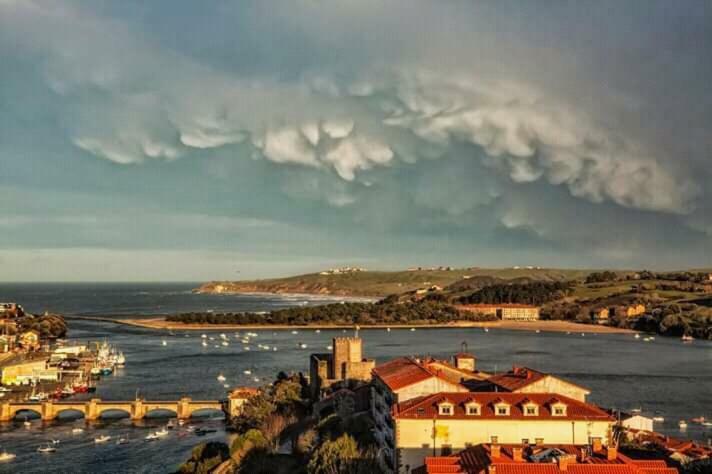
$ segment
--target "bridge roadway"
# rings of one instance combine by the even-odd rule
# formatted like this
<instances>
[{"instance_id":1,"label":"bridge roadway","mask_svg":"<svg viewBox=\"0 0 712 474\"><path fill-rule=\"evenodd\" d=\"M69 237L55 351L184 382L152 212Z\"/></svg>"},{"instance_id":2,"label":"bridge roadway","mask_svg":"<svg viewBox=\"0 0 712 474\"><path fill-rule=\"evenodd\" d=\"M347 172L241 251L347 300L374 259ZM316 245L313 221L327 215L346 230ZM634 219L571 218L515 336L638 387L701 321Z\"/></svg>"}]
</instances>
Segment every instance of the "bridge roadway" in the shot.
<instances>
[{"instance_id":1,"label":"bridge roadway","mask_svg":"<svg viewBox=\"0 0 712 474\"><path fill-rule=\"evenodd\" d=\"M176 401L148 401L141 399L130 401L106 401L96 398L86 401L55 401L33 402L8 402L0 403L0 422L12 421L19 411L30 410L39 413L43 421L50 421L55 419L61 412L69 410L81 412L87 421L97 420L105 412L109 410L120 410L128 413L133 421L144 418L149 412L157 410L168 410L174 412L178 419L189 419L195 411L205 409L214 409L224 411L228 408L218 401L195 401L188 397L184 397Z\"/></svg>"}]
</instances>

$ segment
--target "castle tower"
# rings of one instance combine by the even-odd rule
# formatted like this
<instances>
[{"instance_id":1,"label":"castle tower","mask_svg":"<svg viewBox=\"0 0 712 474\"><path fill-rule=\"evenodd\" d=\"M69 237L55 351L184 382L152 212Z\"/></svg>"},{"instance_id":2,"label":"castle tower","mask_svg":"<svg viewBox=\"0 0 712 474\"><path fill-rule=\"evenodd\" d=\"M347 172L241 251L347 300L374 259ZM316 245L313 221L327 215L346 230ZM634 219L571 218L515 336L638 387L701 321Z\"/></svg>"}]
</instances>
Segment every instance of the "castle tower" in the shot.
<instances>
[{"instance_id":1,"label":"castle tower","mask_svg":"<svg viewBox=\"0 0 712 474\"><path fill-rule=\"evenodd\" d=\"M332 345L333 349L333 373L331 378L338 379L346 379L351 378L350 369L353 363L358 363L362 362L362 342L361 338L355 337L338 337L333 339Z\"/></svg>"}]
</instances>

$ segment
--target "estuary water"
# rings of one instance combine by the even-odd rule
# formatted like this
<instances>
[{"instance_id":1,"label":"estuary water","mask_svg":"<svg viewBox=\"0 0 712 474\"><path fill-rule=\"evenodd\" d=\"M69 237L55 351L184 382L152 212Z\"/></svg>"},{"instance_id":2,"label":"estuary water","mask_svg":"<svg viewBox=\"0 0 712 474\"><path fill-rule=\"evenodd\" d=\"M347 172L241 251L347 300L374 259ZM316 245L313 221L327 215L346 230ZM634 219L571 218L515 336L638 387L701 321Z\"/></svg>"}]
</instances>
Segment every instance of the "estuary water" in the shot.
<instances>
[{"instance_id":1,"label":"estuary water","mask_svg":"<svg viewBox=\"0 0 712 474\"><path fill-rule=\"evenodd\" d=\"M701 416L712 418L712 343L701 341L683 345L679 340L659 337L649 342L618 334L583 335L560 333L470 329L361 330L366 355L380 362L401 355L430 355L444 358L459 350L463 341L478 358L478 368L491 372L508 370L512 364L525 365L565 377L592 390L590 400L603 406L625 410L641 408L644 414L666 418L655 428L672 436L702 440L712 439L712 429L691 423L685 432L678 429L678 420ZM126 367L101 380L95 396L108 400L129 400L138 395L150 400L190 396L196 399L222 399L228 391L216 378L223 373L229 386L257 386L271 380L278 371L308 371L308 354L314 351L325 352L333 337L345 334L342 330L299 330L296 335L289 330L257 330L248 350L235 337L235 331L177 331L173 334L112 323L69 319L70 340L105 340L119 347L127 357ZM64 419L47 425L35 420L28 429L20 422L0 424L0 447L18 455L11 464L0 464L0 472L93 473L140 473L173 472L190 454L191 448L200 441L227 439L216 413L205 412L205 416L190 423L197 427L211 427L217 431L200 438L179 426L164 439L146 443L145 435L165 424L165 419L154 418L135 425L126 419L108 419L92 424ZM31 311L51 310L68 315L110 315L120 318L135 314L158 314L189 311L265 311L288 306L321 304L334 300L299 296L243 295L193 295L193 284L69 285L17 285L0 285L0 301L17 301ZM37 446L58 438L57 453L44 455L36 452ZM110 443L95 445L93 439L102 433L112 436ZM218 341L220 332L230 338L229 346L221 346ZM206 348L201 345L201 333L214 338ZM119 436L130 436L129 444L115 445ZM84 427L84 433L72 434L72 427Z\"/></svg>"}]
</instances>

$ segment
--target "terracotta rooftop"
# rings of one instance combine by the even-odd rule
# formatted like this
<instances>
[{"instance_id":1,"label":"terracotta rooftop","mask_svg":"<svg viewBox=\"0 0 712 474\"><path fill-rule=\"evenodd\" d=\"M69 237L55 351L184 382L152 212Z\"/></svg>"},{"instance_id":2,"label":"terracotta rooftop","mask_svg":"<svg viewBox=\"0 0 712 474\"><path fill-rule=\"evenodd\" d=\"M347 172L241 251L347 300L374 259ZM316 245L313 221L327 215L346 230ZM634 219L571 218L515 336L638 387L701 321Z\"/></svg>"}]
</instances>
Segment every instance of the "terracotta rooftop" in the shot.
<instances>
[{"instance_id":1,"label":"terracotta rooftop","mask_svg":"<svg viewBox=\"0 0 712 474\"><path fill-rule=\"evenodd\" d=\"M472 309L480 309L503 308L526 309L535 309L539 306L525 304L505 303L501 303L499 304L469 304L457 305L457 307L465 310Z\"/></svg>"},{"instance_id":2,"label":"terracotta rooftop","mask_svg":"<svg viewBox=\"0 0 712 474\"><path fill-rule=\"evenodd\" d=\"M390 361L373 369L373 374L383 381L389 387L391 391L395 391L407 386L436 377L440 378L448 382L454 383L435 371L428 369L425 365L410 357L402 357Z\"/></svg>"},{"instance_id":3,"label":"terracotta rooftop","mask_svg":"<svg viewBox=\"0 0 712 474\"><path fill-rule=\"evenodd\" d=\"M492 445L481 444L466 449L453 456L433 457L426 457L424 466L416 470L421 474L483 474L495 472L499 474L560 474L564 473L579 474L679 474L676 469L667 467L664 461L636 461L617 452L613 459L608 460L608 452L604 449L597 453L590 452L586 446L568 445L525 446L519 445L498 445L499 454L493 455ZM514 452L515 447L521 449L519 457L515 457ZM561 465L565 462L566 466Z\"/></svg>"},{"instance_id":4,"label":"terracotta rooftop","mask_svg":"<svg viewBox=\"0 0 712 474\"><path fill-rule=\"evenodd\" d=\"M488 381L504 389L512 392L521 389L550 375L530 368L514 366L510 371L505 373L491 376ZM588 389L587 389L567 381L565 382L576 386L588 392Z\"/></svg>"},{"instance_id":5,"label":"terracotta rooftop","mask_svg":"<svg viewBox=\"0 0 712 474\"><path fill-rule=\"evenodd\" d=\"M559 395L545 394L533 394L482 392L454 392L452 393L441 393L415 398L395 405L393 409L393 418L408 419L424 418L465 419L491 419L500 418L538 420L545 419L568 420L614 420L611 416L599 407ZM438 415L438 403L447 400L454 404L453 414L449 415ZM522 406L526 399L539 406L537 415L524 415ZM555 400L566 404L566 415L552 415L551 405ZM470 402L475 402L481 405L480 415L467 415L465 409L465 405ZM496 415L494 405L501 402L510 405L510 415Z\"/></svg>"}]
</instances>

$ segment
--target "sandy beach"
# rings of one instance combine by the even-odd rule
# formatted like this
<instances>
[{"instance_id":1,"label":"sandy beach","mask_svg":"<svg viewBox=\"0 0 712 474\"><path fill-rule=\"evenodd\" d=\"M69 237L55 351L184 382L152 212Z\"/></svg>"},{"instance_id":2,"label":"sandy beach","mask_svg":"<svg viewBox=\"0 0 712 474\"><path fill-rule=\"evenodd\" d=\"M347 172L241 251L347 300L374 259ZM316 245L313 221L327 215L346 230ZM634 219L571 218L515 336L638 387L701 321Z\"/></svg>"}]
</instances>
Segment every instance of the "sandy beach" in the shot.
<instances>
[{"instance_id":1,"label":"sandy beach","mask_svg":"<svg viewBox=\"0 0 712 474\"><path fill-rule=\"evenodd\" d=\"M411 324L407 325L389 324L359 325L361 329L378 328L406 329L415 328L467 328L474 327L531 331L602 333L632 333L637 332L632 330L605 326L581 324L565 321L543 321L508 321L474 322L464 321L440 324ZM152 319L136 319L114 320L114 322L145 328L160 330L219 330L274 329L351 329L355 325L334 325L320 324L298 325L212 324L188 324L168 321L164 318L154 318Z\"/></svg>"}]
</instances>

